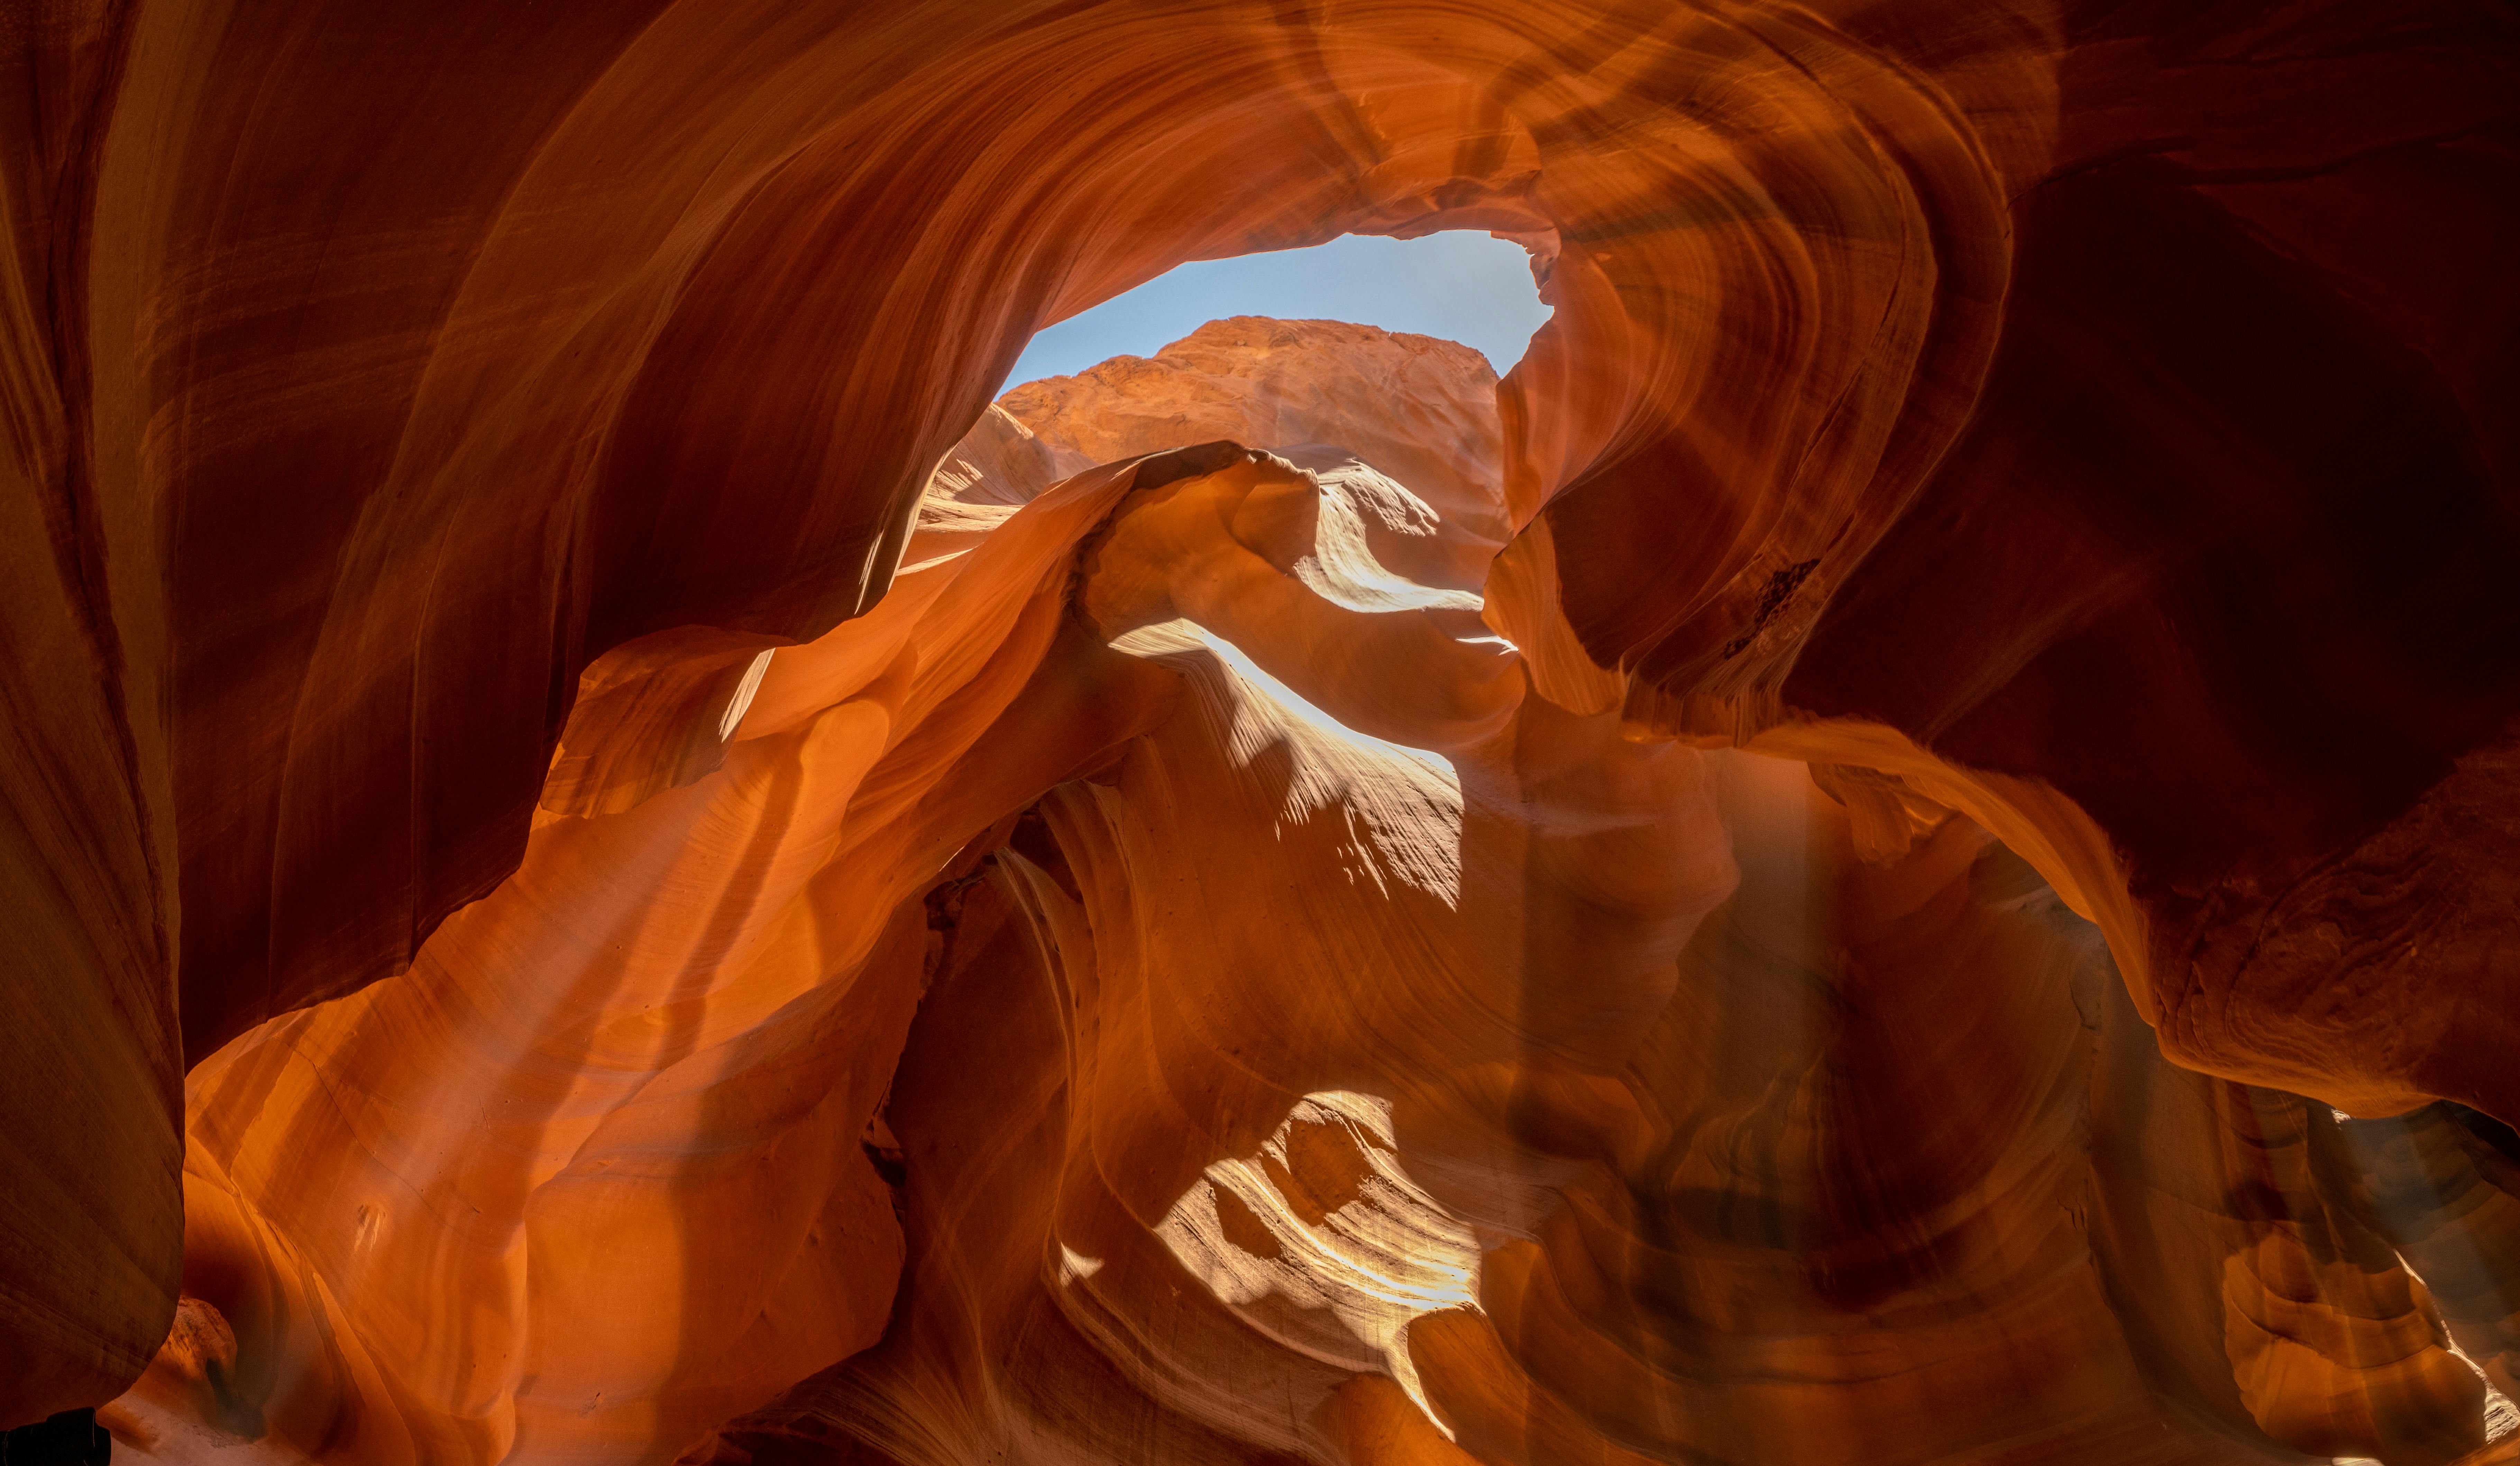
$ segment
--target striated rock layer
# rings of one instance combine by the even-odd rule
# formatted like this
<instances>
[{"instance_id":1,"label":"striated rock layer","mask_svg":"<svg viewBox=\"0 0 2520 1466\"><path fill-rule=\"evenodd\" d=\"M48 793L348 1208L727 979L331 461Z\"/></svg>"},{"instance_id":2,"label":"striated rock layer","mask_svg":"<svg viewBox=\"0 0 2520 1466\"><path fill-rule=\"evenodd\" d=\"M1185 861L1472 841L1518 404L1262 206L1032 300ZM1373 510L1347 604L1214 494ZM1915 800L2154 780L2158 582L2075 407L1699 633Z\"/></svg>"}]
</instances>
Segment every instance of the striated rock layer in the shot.
<instances>
[{"instance_id":1,"label":"striated rock layer","mask_svg":"<svg viewBox=\"0 0 2520 1466\"><path fill-rule=\"evenodd\" d=\"M2520 1353L2515 837L2515 129L2520 23L2492 5L490 5L71 4L0 29L4 428L0 1061L0 1426L94 1403L135 1459L1103 1461L2495 1461ZM1220 322L1159 353L983 400L1033 330L1192 257L1456 226L1521 239L1556 317L1501 384L1460 347L1330 323Z\"/></svg>"}]
</instances>

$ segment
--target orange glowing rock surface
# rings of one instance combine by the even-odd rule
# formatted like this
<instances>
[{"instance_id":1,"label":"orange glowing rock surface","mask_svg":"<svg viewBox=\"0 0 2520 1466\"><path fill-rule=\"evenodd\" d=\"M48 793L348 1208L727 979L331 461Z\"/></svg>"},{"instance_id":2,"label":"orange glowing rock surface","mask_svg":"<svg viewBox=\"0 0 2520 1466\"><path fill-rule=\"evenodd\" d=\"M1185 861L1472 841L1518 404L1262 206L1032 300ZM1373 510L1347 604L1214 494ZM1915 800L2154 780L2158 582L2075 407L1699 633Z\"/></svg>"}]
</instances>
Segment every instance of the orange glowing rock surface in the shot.
<instances>
[{"instance_id":1,"label":"orange glowing rock surface","mask_svg":"<svg viewBox=\"0 0 2520 1466\"><path fill-rule=\"evenodd\" d=\"M0 422L0 1426L89 1405L135 1461L1205 1462L2513 1462L2520 1347L2520 23L2493 8L2036 4L689 5L218 6L44 6L3 27ZM1461 226L1521 240L1555 317L1502 382L1466 347L1334 322L1222 320L1160 351L984 398L1034 330L1193 257Z\"/></svg>"}]
</instances>

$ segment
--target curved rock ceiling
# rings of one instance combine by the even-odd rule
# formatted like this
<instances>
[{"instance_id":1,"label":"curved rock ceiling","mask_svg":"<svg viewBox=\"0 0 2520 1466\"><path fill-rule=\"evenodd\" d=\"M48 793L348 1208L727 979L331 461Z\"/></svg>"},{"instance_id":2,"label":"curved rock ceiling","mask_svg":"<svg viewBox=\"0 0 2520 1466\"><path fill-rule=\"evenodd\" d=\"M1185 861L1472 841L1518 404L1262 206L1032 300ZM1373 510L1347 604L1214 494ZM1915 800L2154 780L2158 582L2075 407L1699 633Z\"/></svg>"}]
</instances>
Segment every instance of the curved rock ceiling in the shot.
<instances>
[{"instance_id":1,"label":"curved rock ceiling","mask_svg":"<svg viewBox=\"0 0 2520 1466\"><path fill-rule=\"evenodd\" d=\"M1615 1463L2520 1461L2520 17L2487 0L2362 6L2060 0L962 3L58 0L0 24L0 1426L92 1406L124 1459L215 1462ZM1456 227L1519 239L1555 315L1502 383L1466 347L1328 322L1219 321L1163 352L986 398L1033 331L1195 257Z\"/></svg>"}]
</instances>

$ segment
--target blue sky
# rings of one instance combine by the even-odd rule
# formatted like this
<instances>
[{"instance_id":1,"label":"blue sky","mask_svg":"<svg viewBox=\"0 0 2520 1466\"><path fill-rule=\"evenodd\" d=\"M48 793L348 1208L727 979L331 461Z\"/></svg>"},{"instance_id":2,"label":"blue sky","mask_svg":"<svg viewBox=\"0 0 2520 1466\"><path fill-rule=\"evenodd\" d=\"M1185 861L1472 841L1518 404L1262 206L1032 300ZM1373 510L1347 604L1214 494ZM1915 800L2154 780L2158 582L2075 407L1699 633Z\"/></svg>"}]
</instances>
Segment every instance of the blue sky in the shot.
<instances>
[{"instance_id":1,"label":"blue sky","mask_svg":"<svg viewBox=\"0 0 2520 1466\"><path fill-rule=\"evenodd\" d=\"M1447 232L1413 241L1351 234L1317 248L1185 264L1147 284L1037 334L1006 381L1009 386L1055 375L1070 375L1118 354L1148 355L1210 320L1238 315L1343 320L1450 339L1481 350L1501 374L1521 357L1530 334L1551 314L1536 297L1523 248L1477 233Z\"/></svg>"}]
</instances>

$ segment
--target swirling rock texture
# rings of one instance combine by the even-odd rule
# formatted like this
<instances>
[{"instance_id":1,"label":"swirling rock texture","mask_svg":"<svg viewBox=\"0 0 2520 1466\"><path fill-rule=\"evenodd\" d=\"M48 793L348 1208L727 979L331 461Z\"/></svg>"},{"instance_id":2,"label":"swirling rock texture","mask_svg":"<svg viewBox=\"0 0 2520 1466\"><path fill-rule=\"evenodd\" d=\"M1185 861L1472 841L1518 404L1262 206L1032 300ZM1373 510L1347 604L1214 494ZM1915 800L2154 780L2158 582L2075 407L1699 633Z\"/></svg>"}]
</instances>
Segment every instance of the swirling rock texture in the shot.
<instances>
[{"instance_id":1,"label":"swirling rock texture","mask_svg":"<svg viewBox=\"0 0 2520 1466\"><path fill-rule=\"evenodd\" d=\"M2520 993L2511 951L2520 838L2520 21L2495 4L216 4L65 0L5 18L4 634L0 1425L90 1405L134 1459L1207 1462L2506 1461L2520 1346ZM1555 315L1502 383L1460 347L1328 323L1222 321L1154 356L986 398L1033 331L1190 258L1462 226L1519 239Z\"/></svg>"}]
</instances>

